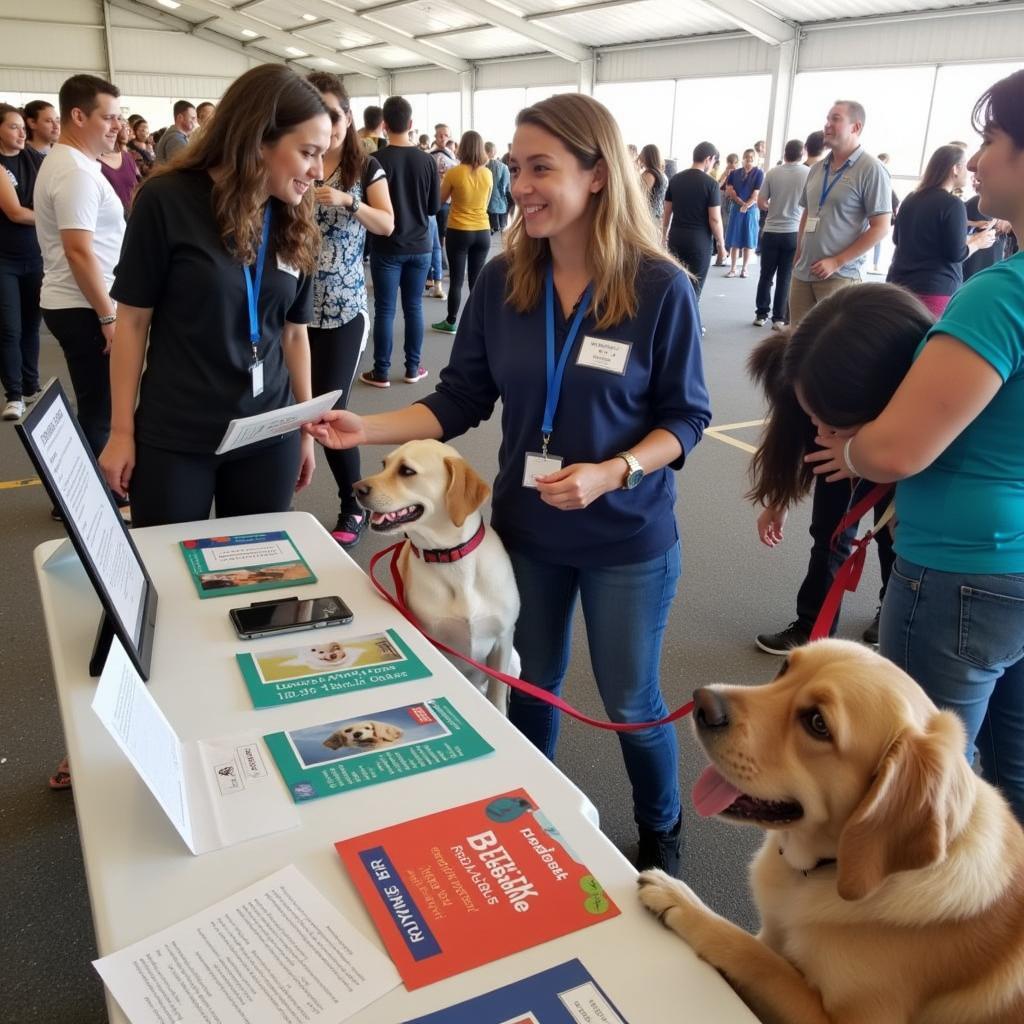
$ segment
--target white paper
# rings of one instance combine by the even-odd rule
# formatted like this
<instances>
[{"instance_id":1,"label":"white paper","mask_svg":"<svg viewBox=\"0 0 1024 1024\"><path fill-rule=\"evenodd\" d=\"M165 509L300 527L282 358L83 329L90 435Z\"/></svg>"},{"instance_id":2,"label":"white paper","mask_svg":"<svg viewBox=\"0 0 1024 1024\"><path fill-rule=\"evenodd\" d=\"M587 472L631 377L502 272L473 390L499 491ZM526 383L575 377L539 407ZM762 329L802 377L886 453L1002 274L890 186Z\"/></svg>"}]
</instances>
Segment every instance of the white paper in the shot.
<instances>
[{"instance_id":1,"label":"white paper","mask_svg":"<svg viewBox=\"0 0 1024 1024\"><path fill-rule=\"evenodd\" d=\"M119 641L114 638L92 705L94 710L193 853L200 854L298 826L299 814L271 760L261 738L252 735L182 743L132 664Z\"/></svg>"},{"instance_id":2,"label":"white paper","mask_svg":"<svg viewBox=\"0 0 1024 1024\"><path fill-rule=\"evenodd\" d=\"M94 468L88 452L76 431L70 411L64 401L56 400L31 432L33 442L66 505L68 512L111 599L114 613L127 633L137 642L139 638L145 582L142 568L129 542L119 514L111 504L105 485Z\"/></svg>"},{"instance_id":3,"label":"white paper","mask_svg":"<svg viewBox=\"0 0 1024 1024\"><path fill-rule=\"evenodd\" d=\"M209 571L231 570L241 566L259 566L296 561L301 558L290 540L281 539L259 542L227 545L193 549L200 552Z\"/></svg>"},{"instance_id":4,"label":"white paper","mask_svg":"<svg viewBox=\"0 0 1024 1024\"><path fill-rule=\"evenodd\" d=\"M308 401L277 410L231 421L221 442L216 450L217 455L260 441L285 434L297 429L306 423L317 420L326 412L332 409L343 393L339 389L314 398Z\"/></svg>"},{"instance_id":5,"label":"white paper","mask_svg":"<svg viewBox=\"0 0 1024 1024\"><path fill-rule=\"evenodd\" d=\"M143 941L94 962L98 973L132 1024L254 1024L282 1024L300 1021L324 1024L339 1024L397 986L401 980L390 960L374 947L312 886L292 864L239 893Z\"/></svg>"}]
</instances>

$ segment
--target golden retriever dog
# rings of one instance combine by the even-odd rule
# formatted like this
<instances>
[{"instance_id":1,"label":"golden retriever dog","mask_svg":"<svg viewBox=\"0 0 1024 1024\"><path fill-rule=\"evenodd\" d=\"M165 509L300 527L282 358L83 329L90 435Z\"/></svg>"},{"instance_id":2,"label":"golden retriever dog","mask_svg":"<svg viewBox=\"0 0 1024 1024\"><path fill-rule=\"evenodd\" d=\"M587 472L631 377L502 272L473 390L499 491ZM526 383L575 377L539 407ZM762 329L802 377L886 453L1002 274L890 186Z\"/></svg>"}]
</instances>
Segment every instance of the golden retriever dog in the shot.
<instances>
[{"instance_id":1,"label":"golden retriever dog","mask_svg":"<svg viewBox=\"0 0 1024 1024\"><path fill-rule=\"evenodd\" d=\"M912 678L864 646L827 639L793 651L775 682L759 687L710 686L695 691L695 729L712 763L693 788L697 811L766 828L766 840L751 865L751 886L763 925L756 938L711 912L684 884L657 870L639 876L641 901L725 977L764 1024L1021 1024L1024 1020L1024 833L999 793L973 773L964 755L965 733L956 715L938 710Z\"/></svg>"},{"instance_id":2,"label":"golden retriever dog","mask_svg":"<svg viewBox=\"0 0 1024 1024\"><path fill-rule=\"evenodd\" d=\"M385 457L383 471L354 484L356 499L369 514L370 529L382 533L403 533L407 539L398 561L409 609L425 630L454 649L491 668L519 677L519 660L513 646L513 632L519 612L519 597L509 557L497 533L484 526L480 509L491 490L455 449L432 439L405 443ZM503 714L507 707L507 686L460 661L453 662Z\"/></svg>"},{"instance_id":3,"label":"golden retriever dog","mask_svg":"<svg viewBox=\"0 0 1024 1024\"><path fill-rule=\"evenodd\" d=\"M403 730L397 726L372 720L368 720L349 724L329 735L323 742L323 746L333 750L344 748L360 748L366 750L377 749L397 742L403 736Z\"/></svg>"}]
</instances>

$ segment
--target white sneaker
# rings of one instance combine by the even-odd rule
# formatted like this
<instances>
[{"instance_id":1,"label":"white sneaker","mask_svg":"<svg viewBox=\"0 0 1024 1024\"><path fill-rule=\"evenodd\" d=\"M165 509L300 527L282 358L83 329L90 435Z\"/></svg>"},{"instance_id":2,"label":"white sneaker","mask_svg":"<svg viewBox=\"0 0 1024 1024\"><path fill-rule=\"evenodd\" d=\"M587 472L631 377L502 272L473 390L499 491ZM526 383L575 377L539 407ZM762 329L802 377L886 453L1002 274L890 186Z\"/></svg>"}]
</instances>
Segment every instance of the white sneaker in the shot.
<instances>
[{"instance_id":1,"label":"white sneaker","mask_svg":"<svg viewBox=\"0 0 1024 1024\"><path fill-rule=\"evenodd\" d=\"M439 299L445 299L446 296L441 283L437 282L429 294L431 297Z\"/></svg>"},{"instance_id":2,"label":"white sneaker","mask_svg":"<svg viewBox=\"0 0 1024 1024\"><path fill-rule=\"evenodd\" d=\"M758 327L764 326L767 321L767 318L762 316L756 316L753 321L753 326Z\"/></svg>"},{"instance_id":3,"label":"white sneaker","mask_svg":"<svg viewBox=\"0 0 1024 1024\"><path fill-rule=\"evenodd\" d=\"M35 393L23 395L22 399L27 407L29 406L39 399L42 393L41 389L36 391Z\"/></svg>"},{"instance_id":4,"label":"white sneaker","mask_svg":"<svg viewBox=\"0 0 1024 1024\"><path fill-rule=\"evenodd\" d=\"M772 331L779 331L784 329L788 326L786 322L781 320L777 320L772 322Z\"/></svg>"},{"instance_id":5,"label":"white sneaker","mask_svg":"<svg viewBox=\"0 0 1024 1024\"><path fill-rule=\"evenodd\" d=\"M3 420L8 421L15 421L20 419L25 413L25 403L20 399L7 401L3 409L2 416Z\"/></svg>"}]
</instances>

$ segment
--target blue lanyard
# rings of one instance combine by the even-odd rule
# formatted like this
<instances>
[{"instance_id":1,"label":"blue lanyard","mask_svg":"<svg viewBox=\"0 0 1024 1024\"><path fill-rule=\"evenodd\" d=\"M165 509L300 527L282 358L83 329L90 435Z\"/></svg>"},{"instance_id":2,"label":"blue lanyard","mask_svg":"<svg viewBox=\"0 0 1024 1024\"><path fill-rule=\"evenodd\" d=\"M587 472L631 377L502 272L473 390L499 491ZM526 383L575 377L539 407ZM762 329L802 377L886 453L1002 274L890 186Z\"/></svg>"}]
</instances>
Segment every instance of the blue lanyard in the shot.
<instances>
[{"instance_id":1,"label":"blue lanyard","mask_svg":"<svg viewBox=\"0 0 1024 1024\"><path fill-rule=\"evenodd\" d=\"M819 212L824 207L829 195L835 186L841 179L846 171L851 165L851 160L849 159L837 170L836 175L830 182L828 169L831 158L823 162L823 177L821 197L819 205Z\"/></svg>"},{"instance_id":2,"label":"blue lanyard","mask_svg":"<svg viewBox=\"0 0 1024 1024\"><path fill-rule=\"evenodd\" d=\"M583 319L589 308L592 289L592 283L588 284L581 298L556 365L555 356L554 300L553 267L549 264L546 275L545 291L546 303L546 368L547 390L542 427L543 453L547 454L547 448L553 429L553 421L559 402L565 368Z\"/></svg>"},{"instance_id":3,"label":"blue lanyard","mask_svg":"<svg viewBox=\"0 0 1024 1024\"><path fill-rule=\"evenodd\" d=\"M266 253L268 246L271 216L270 203L268 200L264 214L261 243L257 254L255 278L255 283L249 266L242 266L247 294L250 338L253 348L253 356L255 361L261 334L258 312L258 303L261 287Z\"/></svg>"}]
</instances>

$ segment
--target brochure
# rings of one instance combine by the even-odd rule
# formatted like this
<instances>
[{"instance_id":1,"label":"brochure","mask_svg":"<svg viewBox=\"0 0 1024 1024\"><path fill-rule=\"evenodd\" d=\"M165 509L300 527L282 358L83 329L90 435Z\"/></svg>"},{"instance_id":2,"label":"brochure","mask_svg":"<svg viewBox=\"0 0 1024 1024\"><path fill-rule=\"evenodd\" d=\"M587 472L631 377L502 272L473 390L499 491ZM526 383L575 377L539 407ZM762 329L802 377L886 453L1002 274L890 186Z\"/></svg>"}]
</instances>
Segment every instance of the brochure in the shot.
<instances>
[{"instance_id":1,"label":"brochure","mask_svg":"<svg viewBox=\"0 0 1024 1024\"><path fill-rule=\"evenodd\" d=\"M525 790L518 789L336 843L336 848L408 989L415 989L616 916L621 913L586 866L577 859L556 828Z\"/></svg>"},{"instance_id":2,"label":"brochure","mask_svg":"<svg viewBox=\"0 0 1024 1024\"><path fill-rule=\"evenodd\" d=\"M305 402L255 415L231 420L222 439L215 452L217 455L299 429L304 423L318 421L325 413L333 408L343 393L340 389L316 397Z\"/></svg>"},{"instance_id":3,"label":"brochure","mask_svg":"<svg viewBox=\"0 0 1024 1024\"><path fill-rule=\"evenodd\" d=\"M430 677L431 673L394 630L379 633L257 653L238 653L236 658L255 708L277 707L284 703L301 701Z\"/></svg>"},{"instance_id":4,"label":"brochure","mask_svg":"<svg viewBox=\"0 0 1024 1024\"><path fill-rule=\"evenodd\" d=\"M263 738L295 802L302 802L444 767L491 753L493 749L461 716L446 698L437 698L414 704L372 712L366 715L268 735Z\"/></svg>"},{"instance_id":5,"label":"brochure","mask_svg":"<svg viewBox=\"0 0 1024 1024\"><path fill-rule=\"evenodd\" d=\"M150 937L93 962L110 992L132 1024L297 1024L339 1024L400 984L392 964L291 864L238 893Z\"/></svg>"},{"instance_id":6,"label":"brochure","mask_svg":"<svg viewBox=\"0 0 1024 1024\"><path fill-rule=\"evenodd\" d=\"M580 961L575 959L522 980L440 1011L405 1022L405 1024L628 1024Z\"/></svg>"},{"instance_id":7,"label":"brochure","mask_svg":"<svg viewBox=\"0 0 1024 1024\"><path fill-rule=\"evenodd\" d=\"M286 531L228 536L216 536L182 541L179 545L200 597L235 596L242 594L318 582L317 578L295 547Z\"/></svg>"},{"instance_id":8,"label":"brochure","mask_svg":"<svg viewBox=\"0 0 1024 1024\"><path fill-rule=\"evenodd\" d=\"M182 743L138 673L118 639L114 637L92 704L93 710L134 767L193 854L201 854L299 825L298 813L270 767L266 749L256 735Z\"/></svg>"}]
</instances>

